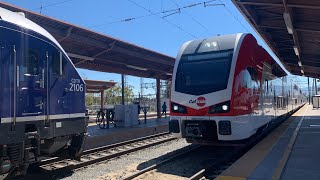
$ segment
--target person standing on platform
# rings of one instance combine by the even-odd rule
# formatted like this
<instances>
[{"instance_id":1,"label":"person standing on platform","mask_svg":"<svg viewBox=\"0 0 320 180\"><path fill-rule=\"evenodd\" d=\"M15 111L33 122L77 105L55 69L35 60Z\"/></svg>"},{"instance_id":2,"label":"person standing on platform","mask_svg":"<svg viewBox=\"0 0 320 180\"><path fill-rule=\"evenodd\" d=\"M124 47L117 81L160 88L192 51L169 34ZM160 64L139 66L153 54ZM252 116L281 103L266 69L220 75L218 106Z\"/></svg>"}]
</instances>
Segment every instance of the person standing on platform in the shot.
<instances>
[{"instance_id":1,"label":"person standing on platform","mask_svg":"<svg viewBox=\"0 0 320 180\"><path fill-rule=\"evenodd\" d=\"M161 118L164 113L166 118L167 115L166 114L167 109L166 102L164 102L162 106L162 111Z\"/></svg>"}]
</instances>

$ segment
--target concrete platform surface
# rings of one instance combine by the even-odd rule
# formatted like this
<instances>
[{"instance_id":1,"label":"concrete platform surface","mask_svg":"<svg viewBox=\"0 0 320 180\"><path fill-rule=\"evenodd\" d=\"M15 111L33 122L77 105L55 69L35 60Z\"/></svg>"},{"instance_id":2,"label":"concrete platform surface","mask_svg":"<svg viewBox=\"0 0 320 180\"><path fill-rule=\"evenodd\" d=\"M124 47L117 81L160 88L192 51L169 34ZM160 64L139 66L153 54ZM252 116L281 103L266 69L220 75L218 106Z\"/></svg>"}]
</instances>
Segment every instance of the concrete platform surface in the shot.
<instances>
[{"instance_id":1,"label":"concrete platform surface","mask_svg":"<svg viewBox=\"0 0 320 180\"><path fill-rule=\"evenodd\" d=\"M146 124L142 120L140 125L138 125L130 127L113 127L111 124L110 129L101 129L96 125L92 126L88 126L88 136L86 140L85 147L85 149L89 149L99 147L116 143L130 140L159 133L166 132L169 130L168 127L169 117L165 118L159 118L161 119L154 118L150 118L148 119Z\"/></svg>"},{"instance_id":2,"label":"concrete platform surface","mask_svg":"<svg viewBox=\"0 0 320 180\"><path fill-rule=\"evenodd\" d=\"M227 169L223 173L215 179L245 179L254 180L277 179L292 180L299 179L311 180L316 179L320 179L320 168L319 164L320 160L320 109L312 109L312 105L305 105L284 122L265 138Z\"/></svg>"}]
</instances>

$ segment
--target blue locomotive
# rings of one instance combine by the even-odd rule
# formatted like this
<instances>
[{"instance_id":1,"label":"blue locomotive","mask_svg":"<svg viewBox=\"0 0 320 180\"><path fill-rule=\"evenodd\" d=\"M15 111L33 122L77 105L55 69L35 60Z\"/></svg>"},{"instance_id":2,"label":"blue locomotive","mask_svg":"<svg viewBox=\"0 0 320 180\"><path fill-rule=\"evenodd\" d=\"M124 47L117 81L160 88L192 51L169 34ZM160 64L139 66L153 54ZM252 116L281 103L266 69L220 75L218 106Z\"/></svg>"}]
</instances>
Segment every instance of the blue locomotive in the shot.
<instances>
[{"instance_id":1,"label":"blue locomotive","mask_svg":"<svg viewBox=\"0 0 320 180\"><path fill-rule=\"evenodd\" d=\"M13 173L17 174L25 172L29 164L39 161L39 158L45 156L54 156L72 158L76 158L81 155L87 127L87 118L85 114L85 84L79 75L76 69L64 50L54 38L44 29L38 25L24 17L24 15L0 8L0 102L0 175L3 174Z\"/></svg>"}]
</instances>

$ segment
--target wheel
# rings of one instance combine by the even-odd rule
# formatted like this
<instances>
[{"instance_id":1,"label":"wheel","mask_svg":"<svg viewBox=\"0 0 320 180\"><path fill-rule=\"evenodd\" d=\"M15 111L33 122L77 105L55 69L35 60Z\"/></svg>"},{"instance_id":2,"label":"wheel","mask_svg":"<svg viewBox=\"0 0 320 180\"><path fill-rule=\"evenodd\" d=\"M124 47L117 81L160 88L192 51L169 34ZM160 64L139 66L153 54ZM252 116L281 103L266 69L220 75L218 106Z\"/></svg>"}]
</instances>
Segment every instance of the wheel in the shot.
<instances>
[{"instance_id":1,"label":"wheel","mask_svg":"<svg viewBox=\"0 0 320 180\"><path fill-rule=\"evenodd\" d=\"M104 112L103 111L99 111L97 114L96 120L96 124L98 124L98 125L102 123L102 121L104 118Z\"/></svg>"},{"instance_id":2,"label":"wheel","mask_svg":"<svg viewBox=\"0 0 320 180\"><path fill-rule=\"evenodd\" d=\"M101 129L105 129L106 127L106 119L104 118L102 118L101 123L98 124Z\"/></svg>"}]
</instances>

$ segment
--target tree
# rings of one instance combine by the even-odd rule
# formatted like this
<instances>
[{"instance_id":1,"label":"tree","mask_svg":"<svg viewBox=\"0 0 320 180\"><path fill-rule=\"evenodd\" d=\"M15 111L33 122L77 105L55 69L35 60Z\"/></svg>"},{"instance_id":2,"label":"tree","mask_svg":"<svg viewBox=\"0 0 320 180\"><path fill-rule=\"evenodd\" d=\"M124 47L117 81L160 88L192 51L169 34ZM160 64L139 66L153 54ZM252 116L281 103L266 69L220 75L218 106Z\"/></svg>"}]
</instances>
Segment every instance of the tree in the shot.
<instances>
[{"instance_id":1,"label":"tree","mask_svg":"<svg viewBox=\"0 0 320 180\"><path fill-rule=\"evenodd\" d=\"M120 104L121 104L121 93L122 93L120 85L115 85L114 87L109 89L105 91L104 96L105 100L105 104L111 105ZM100 96L95 96L91 93L86 93L86 106L96 105L100 105ZM132 101L134 97L133 90L133 86L126 86L125 89L125 102L127 103L132 102ZM100 94L99 91L98 93Z\"/></svg>"},{"instance_id":2,"label":"tree","mask_svg":"<svg viewBox=\"0 0 320 180\"><path fill-rule=\"evenodd\" d=\"M105 100L106 104L113 105L117 104L121 104L121 95L122 93L121 86L118 84L111 88L105 91L105 96L103 97L107 98ZM126 86L124 90L125 94L125 103L131 102L132 101L134 96L133 91L133 86L129 85L130 86Z\"/></svg>"},{"instance_id":3,"label":"tree","mask_svg":"<svg viewBox=\"0 0 320 180\"><path fill-rule=\"evenodd\" d=\"M85 98L86 102L86 106L97 105L95 104L100 104L100 97L97 97L95 96L91 93L86 93Z\"/></svg>"}]
</instances>

